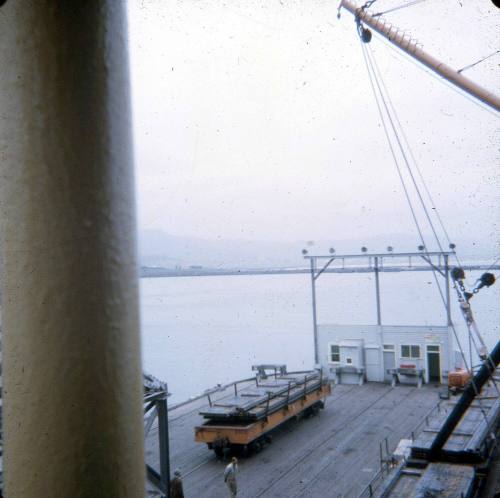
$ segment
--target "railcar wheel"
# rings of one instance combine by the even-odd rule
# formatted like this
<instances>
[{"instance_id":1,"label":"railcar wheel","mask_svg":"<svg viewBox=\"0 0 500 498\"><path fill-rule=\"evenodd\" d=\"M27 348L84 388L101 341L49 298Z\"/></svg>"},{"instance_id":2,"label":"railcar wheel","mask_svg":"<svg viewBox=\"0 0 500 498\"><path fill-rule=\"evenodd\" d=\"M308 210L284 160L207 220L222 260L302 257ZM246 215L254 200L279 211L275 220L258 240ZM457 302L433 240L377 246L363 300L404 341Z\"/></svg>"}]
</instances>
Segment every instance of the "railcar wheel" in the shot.
<instances>
[{"instance_id":1,"label":"railcar wheel","mask_svg":"<svg viewBox=\"0 0 500 498\"><path fill-rule=\"evenodd\" d=\"M260 441L256 441L252 443L252 448L255 453L259 453L262 449L262 445Z\"/></svg>"}]
</instances>

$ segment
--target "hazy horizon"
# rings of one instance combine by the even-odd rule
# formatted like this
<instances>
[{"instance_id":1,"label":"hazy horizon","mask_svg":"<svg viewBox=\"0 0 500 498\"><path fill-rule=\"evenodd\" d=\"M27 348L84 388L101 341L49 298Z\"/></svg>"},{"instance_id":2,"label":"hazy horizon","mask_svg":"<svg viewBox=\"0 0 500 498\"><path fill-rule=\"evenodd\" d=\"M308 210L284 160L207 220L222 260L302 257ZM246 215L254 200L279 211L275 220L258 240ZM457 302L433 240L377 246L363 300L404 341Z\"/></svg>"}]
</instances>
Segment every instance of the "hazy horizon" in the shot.
<instances>
[{"instance_id":1,"label":"hazy horizon","mask_svg":"<svg viewBox=\"0 0 500 498\"><path fill-rule=\"evenodd\" d=\"M209 268L257 268L296 267L305 265L302 250L307 249L310 254L328 254L331 247L335 249L337 254L360 254L362 246L366 246L369 253L384 252L389 245L397 252L416 252L419 242L410 234L381 234L371 237L345 239L280 241L237 239L208 239L197 237L186 237L169 234L160 230L141 230L139 234L139 249L141 266L158 266L167 268L184 267L199 265ZM475 240L454 240L457 245L457 253L460 259L479 261L490 265L497 253L488 252L488 247L474 241ZM440 249L429 238L428 250L432 251ZM448 246L444 245L443 250L448 250ZM453 257L452 264L456 264Z\"/></svg>"},{"instance_id":2,"label":"hazy horizon","mask_svg":"<svg viewBox=\"0 0 500 498\"><path fill-rule=\"evenodd\" d=\"M337 2L317 1L305 3L255 0L227 3L203 1L193 2L129 2L131 74L139 229L157 229L179 236L215 240L296 241L368 238L381 234L416 232L380 123L352 16L345 10L337 21ZM476 239L488 248L487 253L498 252L499 198L499 129L497 116L434 77L375 35L370 45L421 170L451 239ZM387 14L386 18L418 39L428 52L459 69L496 50L500 11L488 0L461 2L425 2ZM468 77L494 92L498 86L498 54L463 72ZM401 4L393 0L379 0L372 9L385 10Z\"/></svg>"}]
</instances>

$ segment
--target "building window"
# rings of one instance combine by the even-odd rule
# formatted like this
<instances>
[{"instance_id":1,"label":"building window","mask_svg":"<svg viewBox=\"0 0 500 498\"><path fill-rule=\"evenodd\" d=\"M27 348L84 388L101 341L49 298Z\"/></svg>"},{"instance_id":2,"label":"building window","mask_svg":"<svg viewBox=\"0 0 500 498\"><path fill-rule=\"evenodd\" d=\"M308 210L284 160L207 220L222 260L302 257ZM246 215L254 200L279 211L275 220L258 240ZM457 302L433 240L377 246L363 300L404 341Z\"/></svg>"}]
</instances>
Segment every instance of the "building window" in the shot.
<instances>
[{"instance_id":1,"label":"building window","mask_svg":"<svg viewBox=\"0 0 500 498\"><path fill-rule=\"evenodd\" d=\"M394 351L395 347L393 344L383 344L383 350L386 351Z\"/></svg>"},{"instance_id":2,"label":"building window","mask_svg":"<svg viewBox=\"0 0 500 498\"><path fill-rule=\"evenodd\" d=\"M346 364L352 364L352 358L347 357L346 360Z\"/></svg>"},{"instance_id":3,"label":"building window","mask_svg":"<svg viewBox=\"0 0 500 498\"><path fill-rule=\"evenodd\" d=\"M401 345L401 358L408 359L419 359L420 357L420 346L418 345Z\"/></svg>"},{"instance_id":4,"label":"building window","mask_svg":"<svg viewBox=\"0 0 500 498\"><path fill-rule=\"evenodd\" d=\"M340 350L338 345L331 344L330 347L330 362L340 362Z\"/></svg>"},{"instance_id":5,"label":"building window","mask_svg":"<svg viewBox=\"0 0 500 498\"><path fill-rule=\"evenodd\" d=\"M439 345L428 345L427 347L427 351L430 352L439 352L440 348L439 349Z\"/></svg>"}]
</instances>

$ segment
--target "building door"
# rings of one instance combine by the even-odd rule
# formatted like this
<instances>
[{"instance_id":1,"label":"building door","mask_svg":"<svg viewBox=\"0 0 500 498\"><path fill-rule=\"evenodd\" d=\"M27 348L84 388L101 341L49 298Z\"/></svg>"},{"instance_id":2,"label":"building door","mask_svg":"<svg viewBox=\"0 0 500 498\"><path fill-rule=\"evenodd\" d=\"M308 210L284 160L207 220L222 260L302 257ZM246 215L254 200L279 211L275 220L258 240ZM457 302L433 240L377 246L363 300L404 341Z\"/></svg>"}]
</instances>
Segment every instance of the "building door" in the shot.
<instances>
[{"instance_id":1,"label":"building door","mask_svg":"<svg viewBox=\"0 0 500 498\"><path fill-rule=\"evenodd\" d=\"M366 380L380 382L380 351L379 347L374 347L366 346L365 351Z\"/></svg>"},{"instance_id":2,"label":"building door","mask_svg":"<svg viewBox=\"0 0 500 498\"><path fill-rule=\"evenodd\" d=\"M395 345L385 344L383 346L383 353L384 375L384 381L390 383L392 380L392 375L388 373L388 369L394 369L396 365L395 358Z\"/></svg>"},{"instance_id":3,"label":"building door","mask_svg":"<svg viewBox=\"0 0 500 498\"><path fill-rule=\"evenodd\" d=\"M427 345L427 357L428 379L428 383L441 383L440 353L440 345Z\"/></svg>"}]
</instances>

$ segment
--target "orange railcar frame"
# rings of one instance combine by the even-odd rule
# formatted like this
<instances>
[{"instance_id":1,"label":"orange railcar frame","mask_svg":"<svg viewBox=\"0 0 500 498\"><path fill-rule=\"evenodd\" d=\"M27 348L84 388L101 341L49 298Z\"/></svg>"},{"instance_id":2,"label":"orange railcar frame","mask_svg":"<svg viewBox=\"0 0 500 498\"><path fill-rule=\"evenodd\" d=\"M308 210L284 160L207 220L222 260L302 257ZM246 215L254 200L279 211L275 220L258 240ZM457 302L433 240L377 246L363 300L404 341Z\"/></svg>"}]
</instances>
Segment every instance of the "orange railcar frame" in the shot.
<instances>
[{"instance_id":1,"label":"orange railcar frame","mask_svg":"<svg viewBox=\"0 0 500 498\"><path fill-rule=\"evenodd\" d=\"M247 445L291 418L299 415L307 409L319 401L324 400L331 392L331 385L327 383L317 390L309 393L302 398L268 415L265 419L254 422L247 425L211 425L209 422L200 426L195 426L195 441L210 444L219 439L226 439L230 444L237 445Z\"/></svg>"}]
</instances>

